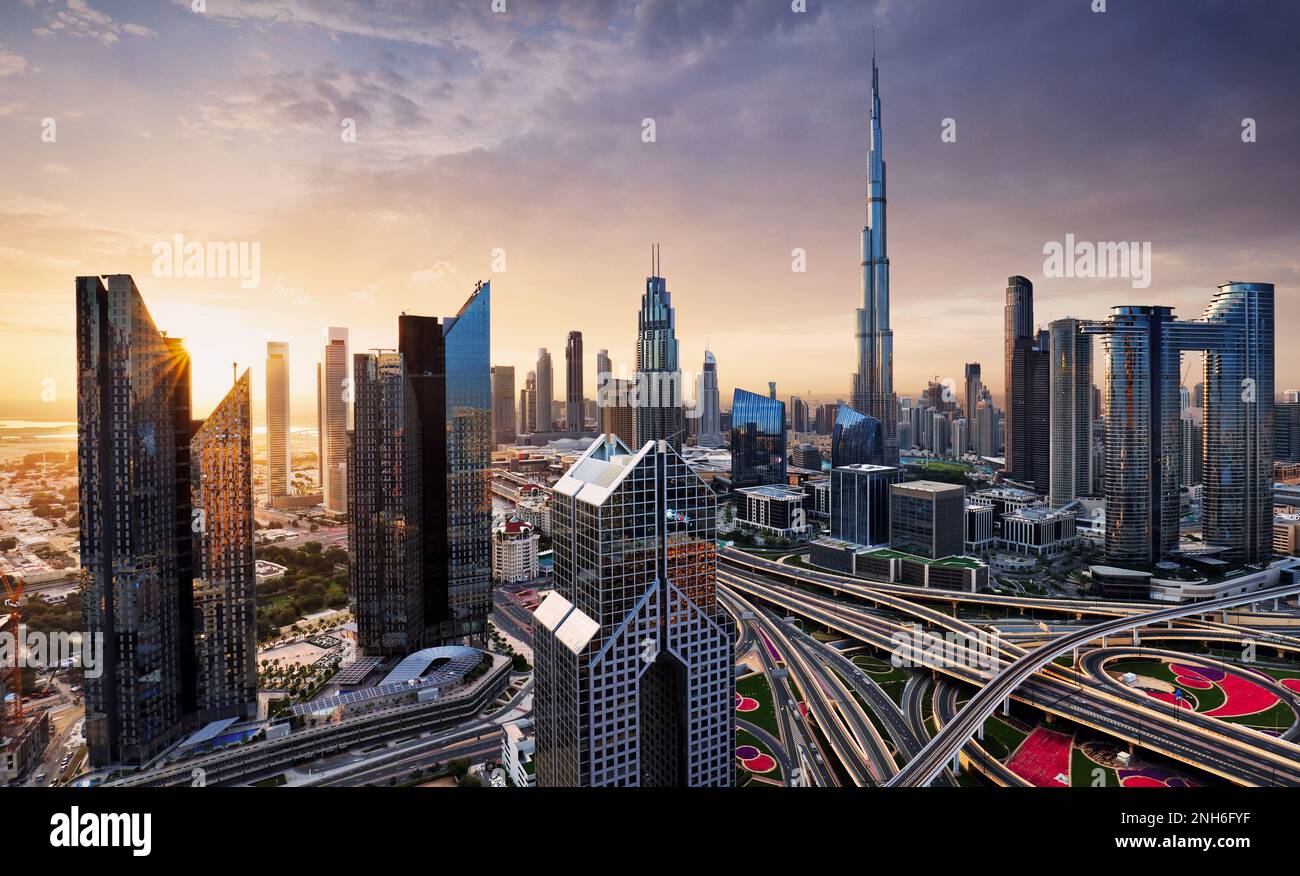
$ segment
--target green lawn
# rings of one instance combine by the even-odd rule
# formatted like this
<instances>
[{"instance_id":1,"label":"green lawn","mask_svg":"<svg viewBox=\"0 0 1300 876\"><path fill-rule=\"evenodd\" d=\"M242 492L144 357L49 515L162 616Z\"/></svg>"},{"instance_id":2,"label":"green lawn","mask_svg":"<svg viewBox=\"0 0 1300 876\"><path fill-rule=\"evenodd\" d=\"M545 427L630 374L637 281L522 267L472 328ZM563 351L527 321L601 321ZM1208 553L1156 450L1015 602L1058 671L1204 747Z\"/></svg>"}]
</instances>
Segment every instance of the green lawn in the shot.
<instances>
[{"instance_id":1,"label":"green lawn","mask_svg":"<svg viewBox=\"0 0 1300 876\"><path fill-rule=\"evenodd\" d=\"M1115 770L1098 764L1091 759L1077 746L1072 749L1070 777L1072 787L1091 787L1094 783L1094 770L1101 770L1104 776L1105 787L1115 788L1120 787L1118 775Z\"/></svg>"},{"instance_id":2,"label":"green lawn","mask_svg":"<svg viewBox=\"0 0 1300 876\"><path fill-rule=\"evenodd\" d=\"M745 713L737 713L738 718L746 720L766 730L778 737L780 733L776 718L772 691L765 676L760 673L754 673L737 681L735 690L743 696L753 697L759 704L758 710Z\"/></svg>"},{"instance_id":3,"label":"green lawn","mask_svg":"<svg viewBox=\"0 0 1300 876\"><path fill-rule=\"evenodd\" d=\"M982 744L991 755L1000 760L1004 760L1016 750L1025 738L1025 734L994 716L990 716L985 722L984 727L985 736Z\"/></svg>"}]
</instances>

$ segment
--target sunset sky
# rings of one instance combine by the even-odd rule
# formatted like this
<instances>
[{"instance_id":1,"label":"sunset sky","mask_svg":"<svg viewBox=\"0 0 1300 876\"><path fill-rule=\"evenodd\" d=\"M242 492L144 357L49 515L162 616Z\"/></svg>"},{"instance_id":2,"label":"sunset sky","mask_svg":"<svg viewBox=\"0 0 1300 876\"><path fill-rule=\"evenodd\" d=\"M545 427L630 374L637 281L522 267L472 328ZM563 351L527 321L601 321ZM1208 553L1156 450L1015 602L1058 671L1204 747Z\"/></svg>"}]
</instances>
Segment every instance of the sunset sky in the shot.
<instances>
[{"instance_id":1,"label":"sunset sky","mask_svg":"<svg viewBox=\"0 0 1300 876\"><path fill-rule=\"evenodd\" d=\"M571 328L584 332L588 395L592 395L597 348L628 364L651 243L658 243L677 314L683 368L698 371L706 340L718 357L720 385L822 397L847 396L852 371L873 25L881 71L897 391L915 395L930 376L960 378L964 361L979 361L995 395L1000 393L1005 278L1022 273L1035 283L1038 322L1069 315L1100 319L1113 304L1166 304L1197 317L1215 285L1235 279L1278 284L1277 388L1300 386L1300 216L1300 9L1295 4L1110 0L1100 14L1087 1L811 0L800 14L785 0L508 0L502 15L486 0L208 0L201 14L186 0L3 0L0 36L0 416L67 417L75 412L74 279L79 274L132 273L161 329L185 339L194 361L196 414L206 414L229 386L232 362L253 366L255 419L261 423L266 341L291 342L295 424L315 417L313 378L323 326L348 325L354 351L395 344L398 312L453 315L479 279L493 282L493 362L515 365L520 386L541 345L551 349L561 398L564 339ZM1044 279L1043 245L1072 234L1080 241L1150 241L1155 258L1151 288L1134 290L1125 279ZM153 276L153 245L181 234L186 240L260 243L261 285ZM791 271L793 248L807 250L807 272ZM1258 142L1242 143L1242 119L1254 118ZM941 141L943 119L956 120L956 142ZM42 381L52 378L59 398L41 403ZM657 142L642 142L644 118L655 119ZM344 119L356 120L356 143L342 139ZM506 271L491 271L496 248L505 251Z\"/></svg>"}]
</instances>

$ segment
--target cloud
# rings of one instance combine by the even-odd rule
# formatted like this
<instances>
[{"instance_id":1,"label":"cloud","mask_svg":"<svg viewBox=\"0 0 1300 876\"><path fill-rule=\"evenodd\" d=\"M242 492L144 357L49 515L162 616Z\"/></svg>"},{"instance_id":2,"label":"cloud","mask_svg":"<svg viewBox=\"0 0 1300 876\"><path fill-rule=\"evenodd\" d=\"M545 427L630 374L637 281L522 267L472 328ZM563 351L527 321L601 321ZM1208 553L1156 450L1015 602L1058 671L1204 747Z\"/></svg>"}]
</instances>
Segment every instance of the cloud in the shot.
<instances>
[{"instance_id":1,"label":"cloud","mask_svg":"<svg viewBox=\"0 0 1300 876\"><path fill-rule=\"evenodd\" d=\"M412 282L436 282L448 275L454 275L458 272L456 266L447 260L438 260L428 268L414 272L409 276Z\"/></svg>"},{"instance_id":2,"label":"cloud","mask_svg":"<svg viewBox=\"0 0 1300 876\"><path fill-rule=\"evenodd\" d=\"M45 26L33 30L36 35L46 37L66 33L74 36L94 39L110 49L118 43L122 35L137 37L150 37L158 35L152 29L139 24L115 21L110 15L93 7L85 0L34 0L29 5L39 6L44 14Z\"/></svg>"},{"instance_id":3,"label":"cloud","mask_svg":"<svg viewBox=\"0 0 1300 876\"><path fill-rule=\"evenodd\" d=\"M24 72L28 66L26 59L22 56L4 49L0 48L0 78L2 78Z\"/></svg>"}]
</instances>

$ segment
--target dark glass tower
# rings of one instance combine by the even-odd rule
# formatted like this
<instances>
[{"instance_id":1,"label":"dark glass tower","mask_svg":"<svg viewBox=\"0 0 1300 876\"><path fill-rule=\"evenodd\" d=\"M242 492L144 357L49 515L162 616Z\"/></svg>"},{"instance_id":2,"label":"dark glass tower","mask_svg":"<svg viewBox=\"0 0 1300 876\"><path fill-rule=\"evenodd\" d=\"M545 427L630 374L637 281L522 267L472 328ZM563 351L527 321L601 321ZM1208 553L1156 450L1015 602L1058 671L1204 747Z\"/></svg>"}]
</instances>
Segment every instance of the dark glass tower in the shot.
<instances>
[{"instance_id":1,"label":"dark glass tower","mask_svg":"<svg viewBox=\"0 0 1300 876\"><path fill-rule=\"evenodd\" d=\"M490 353L490 286L482 283L454 317L440 319L403 314L399 318L399 361L409 385L419 435L415 456L416 474L408 476L404 453L380 459L376 475L418 492L419 556L423 635L411 648L458 642L483 637L490 608L491 504L490 483L492 400ZM373 427L361 424L363 413L358 399L356 448L361 449L363 430ZM398 411L395 391L387 415L395 425ZM365 412L366 416L380 416L377 408ZM356 575L370 575L357 564ZM356 520L356 527L374 524Z\"/></svg>"},{"instance_id":2,"label":"dark glass tower","mask_svg":"<svg viewBox=\"0 0 1300 876\"><path fill-rule=\"evenodd\" d=\"M583 409L583 340L581 331L569 331L566 344L566 414L565 429L572 432L582 431L584 422Z\"/></svg>"},{"instance_id":3,"label":"dark glass tower","mask_svg":"<svg viewBox=\"0 0 1300 876\"><path fill-rule=\"evenodd\" d=\"M86 736L92 764L143 763L176 738L195 703L195 667L189 440L192 429L190 414L190 362L180 342L159 333L130 275L76 278L80 548L86 633L104 639L104 669L100 677L86 679Z\"/></svg>"},{"instance_id":4,"label":"dark glass tower","mask_svg":"<svg viewBox=\"0 0 1300 876\"><path fill-rule=\"evenodd\" d=\"M354 428L348 464L349 563L358 630L358 646L366 656L398 657L424 646L426 632L427 568L429 526L425 518L424 473L438 470L425 468L423 432L414 387L406 373L401 355L390 350L354 355Z\"/></svg>"},{"instance_id":5,"label":"dark glass tower","mask_svg":"<svg viewBox=\"0 0 1300 876\"><path fill-rule=\"evenodd\" d=\"M733 397L731 433L732 488L786 483L787 479L787 464L784 402L737 388Z\"/></svg>"},{"instance_id":6,"label":"dark glass tower","mask_svg":"<svg viewBox=\"0 0 1300 876\"><path fill-rule=\"evenodd\" d=\"M1004 315L1006 364L1005 395L1006 408L1005 469L1011 480L1034 485L1039 491L1047 491L1050 483L1050 367L1048 347L1033 329L1033 283L1021 276L1008 277Z\"/></svg>"},{"instance_id":7,"label":"dark glass tower","mask_svg":"<svg viewBox=\"0 0 1300 876\"><path fill-rule=\"evenodd\" d=\"M882 428L880 422L845 405L839 405L833 429L831 460L833 468L842 466L864 464L881 465L883 460Z\"/></svg>"},{"instance_id":8,"label":"dark glass tower","mask_svg":"<svg viewBox=\"0 0 1300 876\"><path fill-rule=\"evenodd\" d=\"M665 439L676 449L680 449L685 432L677 340L675 336L675 314L665 279L658 275L657 249L651 277L647 277L639 314L636 355L636 433L638 446L650 440Z\"/></svg>"},{"instance_id":9,"label":"dark glass tower","mask_svg":"<svg viewBox=\"0 0 1300 876\"><path fill-rule=\"evenodd\" d=\"M850 406L881 423L885 464L896 464L898 459L897 425L898 415L893 383L892 333L889 314L890 298L886 227L886 170L884 161L878 69L872 56L871 145L867 161L866 186L866 222L861 235L861 305L856 312L856 333L858 368L852 382Z\"/></svg>"},{"instance_id":10,"label":"dark glass tower","mask_svg":"<svg viewBox=\"0 0 1300 876\"><path fill-rule=\"evenodd\" d=\"M588 786L729 787L734 784L734 624L716 599L716 501L712 491L665 440L648 443L634 452L612 435L594 442L553 488L554 589L535 611L535 715L537 782L541 787Z\"/></svg>"}]
</instances>

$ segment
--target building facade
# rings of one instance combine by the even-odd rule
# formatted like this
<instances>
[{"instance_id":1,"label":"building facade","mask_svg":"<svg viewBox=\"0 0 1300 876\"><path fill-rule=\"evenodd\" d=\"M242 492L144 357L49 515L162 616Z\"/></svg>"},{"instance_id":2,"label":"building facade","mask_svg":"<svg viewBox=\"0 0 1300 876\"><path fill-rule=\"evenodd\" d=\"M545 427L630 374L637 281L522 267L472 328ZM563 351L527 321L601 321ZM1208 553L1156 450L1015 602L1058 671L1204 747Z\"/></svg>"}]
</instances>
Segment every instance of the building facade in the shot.
<instances>
[{"instance_id":1,"label":"building facade","mask_svg":"<svg viewBox=\"0 0 1300 876\"><path fill-rule=\"evenodd\" d=\"M1033 328L1033 285L1025 276L1011 276L1008 280L1004 313L1006 365L1005 400L1006 419L1005 444L1005 466L1008 477L1018 482L1032 484L1037 490L1046 492L1050 484L1050 374L1049 351Z\"/></svg>"},{"instance_id":2,"label":"building facade","mask_svg":"<svg viewBox=\"0 0 1300 876\"><path fill-rule=\"evenodd\" d=\"M831 468L830 476L830 529L832 538L859 545L886 545L890 538L890 487L901 480L901 472L897 467L863 464Z\"/></svg>"},{"instance_id":3,"label":"building facade","mask_svg":"<svg viewBox=\"0 0 1300 876\"><path fill-rule=\"evenodd\" d=\"M635 451L610 435L592 444L554 487L555 588L535 611L535 679L536 773L538 786L732 786L734 782L734 625L716 599L715 499L712 492L665 440L648 442Z\"/></svg>"},{"instance_id":4,"label":"building facade","mask_svg":"<svg viewBox=\"0 0 1300 876\"><path fill-rule=\"evenodd\" d=\"M549 432L554 429L553 411L555 402L552 357L547 349L539 347L536 368L536 422L532 431Z\"/></svg>"},{"instance_id":5,"label":"building facade","mask_svg":"<svg viewBox=\"0 0 1300 876\"><path fill-rule=\"evenodd\" d=\"M1049 325L1050 347L1050 446L1049 450L1050 476L1049 502L1053 508L1063 507L1082 495L1090 495L1093 481L1092 465L1093 419L1092 336L1082 333L1080 320L1067 318L1054 321Z\"/></svg>"},{"instance_id":6,"label":"building facade","mask_svg":"<svg viewBox=\"0 0 1300 876\"><path fill-rule=\"evenodd\" d=\"M839 405L832 430L831 467L865 464L884 465L884 431L879 421L846 405Z\"/></svg>"},{"instance_id":7,"label":"building facade","mask_svg":"<svg viewBox=\"0 0 1300 876\"><path fill-rule=\"evenodd\" d=\"M706 350L697 395L697 411L699 418L699 428L698 443L704 447L719 447L723 444L720 402L716 358L711 351Z\"/></svg>"},{"instance_id":8,"label":"building facade","mask_svg":"<svg viewBox=\"0 0 1300 876\"><path fill-rule=\"evenodd\" d=\"M254 538L252 481L250 373L246 370L190 440L192 506L194 511L194 594L196 674L196 714L201 723L228 717L249 718L257 715L257 693Z\"/></svg>"},{"instance_id":9,"label":"building facade","mask_svg":"<svg viewBox=\"0 0 1300 876\"><path fill-rule=\"evenodd\" d=\"M890 485L890 548L932 559L961 555L964 547L965 519L965 491L962 486L928 481L905 482Z\"/></svg>"},{"instance_id":10,"label":"building facade","mask_svg":"<svg viewBox=\"0 0 1300 876\"><path fill-rule=\"evenodd\" d=\"M515 518L504 521L493 529L492 540L492 568L494 580L501 583L517 583L531 581L539 576L538 550L539 536L531 523Z\"/></svg>"},{"instance_id":11,"label":"building facade","mask_svg":"<svg viewBox=\"0 0 1300 876\"><path fill-rule=\"evenodd\" d=\"M785 406L781 401L736 388L733 397L731 435L732 484L735 488L786 483L788 468L786 449Z\"/></svg>"},{"instance_id":12,"label":"building facade","mask_svg":"<svg viewBox=\"0 0 1300 876\"><path fill-rule=\"evenodd\" d=\"M492 395L492 440L494 445L512 444L517 436L515 402L515 371L513 366L498 366L492 366L491 373Z\"/></svg>"},{"instance_id":13,"label":"building facade","mask_svg":"<svg viewBox=\"0 0 1300 876\"><path fill-rule=\"evenodd\" d=\"M76 278L76 327L78 370L78 443L80 548L85 633L104 638L103 673L85 681L86 711L85 734L92 764L143 764L176 738L194 704L194 630L189 441L191 432L190 361L180 342L158 331L132 278L127 275Z\"/></svg>"}]
</instances>

